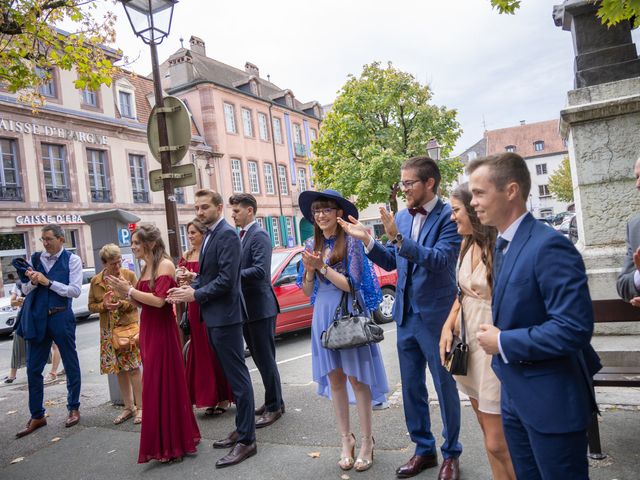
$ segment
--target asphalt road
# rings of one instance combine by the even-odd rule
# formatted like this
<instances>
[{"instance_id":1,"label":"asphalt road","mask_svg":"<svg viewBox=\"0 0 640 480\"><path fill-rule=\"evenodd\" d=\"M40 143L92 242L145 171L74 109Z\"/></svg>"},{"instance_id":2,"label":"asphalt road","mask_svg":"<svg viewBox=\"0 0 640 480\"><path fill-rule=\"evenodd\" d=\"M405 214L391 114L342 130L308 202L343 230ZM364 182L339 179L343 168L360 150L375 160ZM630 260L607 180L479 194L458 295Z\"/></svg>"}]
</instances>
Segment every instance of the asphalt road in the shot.
<instances>
[{"instance_id":1,"label":"asphalt road","mask_svg":"<svg viewBox=\"0 0 640 480\"><path fill-rule=\"evenodd\" d=\"M395 349L395 324L385 324L385 340L380 344L391 389L390 408L374 412L375 462L371 470L365 473L347 472L346 478L336 465L339 455L339 436L336 431L330 402L315 394L316 387L311 378L309 331L284 336L277 340L277 352L287 410L286 415L272 426L257 431L259 455L233 468L215 471L214 462L226 452L210 448L212 441L226 436L234 427L234 408L218 418L205 417L200 411L196 414L203 439L196 455L187 457L183 463L167 466L152 462L142 465L136 463L140 428L128 422L115 427L111 422L119 410L110 404L106 377L99 374L98 353L98 324L95 319L78 324L77 341L83 379L81 404L82 421L77 427L67 429L62 426L66 413L66 387L63 381L44 388L49 417L47 426L22 439L15 439L15 434L28 419L25 371L19 370L17 382L9 386L0 386L0 479L12 480L42 478L49 480L136 478L163 479L187 478L254 479L395 478L395 468L412 456L413 450L404 422L397 355ZM640 458L637 447L637 432L640 425L640 411L613 410L604 412L601 427L603 447L611 457L592 467L592 479L635 479ZM461 436L464 450L461 461L463 479L491 479L477 420L467 402L463 402ZM8 369L12 341L0 339L0 374ZM441 426L437 403L430 385L433 430L440 445ZM260 378L251 359L247 358L258 404L263 394ZM437 479L437 468L422 472L418 479ZM358 438L357 416L352 408L353 429Z\"/></svg>"}]
</instances>

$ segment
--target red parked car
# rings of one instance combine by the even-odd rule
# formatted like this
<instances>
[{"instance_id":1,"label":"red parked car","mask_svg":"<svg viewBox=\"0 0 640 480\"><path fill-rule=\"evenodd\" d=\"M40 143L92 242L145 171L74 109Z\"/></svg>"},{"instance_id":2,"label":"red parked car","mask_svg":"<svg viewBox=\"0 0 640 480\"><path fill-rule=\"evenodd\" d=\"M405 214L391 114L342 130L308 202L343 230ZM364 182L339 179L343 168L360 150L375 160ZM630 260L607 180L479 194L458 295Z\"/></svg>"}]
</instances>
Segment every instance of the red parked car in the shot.
<instances>
[{"instance_id":1,"label":"red parked car","mask_svg":"<svg viewBox=\"0 0 640 480\"><path fill-rule=\"evenodd\" d=\"M276 322L276 334L307 328L311 327L312 309L309 299L296 284L297 271L304 247L299 246L291 248L280 248L273 250L272 255L271 274L272 282L281 310ZM397 271L388 272L375 265L374 267L382 290L383 298L379 308L374 314L375 320L380 323L386 323L392 321L392 311L395 298L395 289L397 278Z\"/></svg>"}]
</instances>

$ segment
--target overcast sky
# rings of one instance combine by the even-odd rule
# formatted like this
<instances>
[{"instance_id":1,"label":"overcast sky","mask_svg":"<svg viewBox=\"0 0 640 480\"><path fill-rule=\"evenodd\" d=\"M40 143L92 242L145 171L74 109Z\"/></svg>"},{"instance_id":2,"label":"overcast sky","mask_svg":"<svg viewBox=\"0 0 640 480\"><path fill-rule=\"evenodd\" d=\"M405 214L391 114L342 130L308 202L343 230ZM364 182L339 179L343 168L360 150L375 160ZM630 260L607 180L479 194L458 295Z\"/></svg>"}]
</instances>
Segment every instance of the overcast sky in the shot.
<instances>
[{"instance_id":1,"label":"overcast sky","mask_svg":"<svg viewBox=\"0 0 640 480\"><path fill-rule=\"evenodd\" d=\"M170 35L159 48L160 62L179 48L181 36L186 47L192 34L205 40L208 56L241 69L247 60L257 65L263 78L270 74L272 82L283 88L290 88L299 101L317 100L323 104L331 103L349 74L359 75L364 64L374 61L392 61L395 66L414 75L418 80L431 86L435 103L458 110L458 119L464 131L455 149L458 154L480 139L484 130L515 126L523 119L529 123L557 118L566 101L566 92L573 87L573 51L571 34L554 25L551 8L561 0L525 0L516 16L500 15L492 9L488 0L321 0L313 2L287 0L230 2L206 0L182 0L176 5ZM133 35L121 5L116 5L118 45L134 62L131 69L145 75L151 71L148 47Z\"/></svg>"}]
</instances>

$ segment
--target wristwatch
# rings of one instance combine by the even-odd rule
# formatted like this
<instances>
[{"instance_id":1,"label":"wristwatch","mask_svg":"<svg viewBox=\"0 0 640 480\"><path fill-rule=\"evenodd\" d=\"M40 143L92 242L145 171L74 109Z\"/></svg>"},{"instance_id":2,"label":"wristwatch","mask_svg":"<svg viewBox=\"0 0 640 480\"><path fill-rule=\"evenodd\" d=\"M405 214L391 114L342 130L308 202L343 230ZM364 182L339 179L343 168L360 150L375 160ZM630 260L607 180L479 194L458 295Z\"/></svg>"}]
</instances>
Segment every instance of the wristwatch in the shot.
<instances>
[{"instance_id":1,"label":"wristwatch","mask_svg":"<svg viewBox=\"0 0 640 480\"><path fill-rule=\"evenodd\" d=\"M396 237L390 241L394 245L396 245L397 243L401 243L403 241L403 237L401 233L397 233Z\"/></svg>"},{"instance_id":2,"label":"wristwatch","mask_svg":"<svg viewBox=\"0 0 640 480\"><path fill-rule=\"evenodd\" d=\"M320 273L324 276L326 276L327 270L327 265L323 265L320 270Z\"/></svg>"}]
</instances>

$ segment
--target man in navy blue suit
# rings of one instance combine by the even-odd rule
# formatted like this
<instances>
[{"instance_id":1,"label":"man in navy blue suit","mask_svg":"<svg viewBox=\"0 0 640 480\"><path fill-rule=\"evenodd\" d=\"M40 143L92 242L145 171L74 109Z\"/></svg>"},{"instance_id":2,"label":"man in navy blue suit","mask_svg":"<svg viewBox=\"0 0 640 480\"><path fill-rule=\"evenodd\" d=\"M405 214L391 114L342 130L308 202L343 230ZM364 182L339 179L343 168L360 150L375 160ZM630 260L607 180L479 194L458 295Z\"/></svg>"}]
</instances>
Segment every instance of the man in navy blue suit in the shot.
<instances>
[{"instance_id":1,"label":"man in navy blue suit","mask_svg":"<svg viewBox=\"0 0 640 480\"><path fill-rule=\"evenodd\" d=\"M247 316L243 328L245 340L261 376L265 389L265 400L263 405L255 410L259 417L256 421L256 428L267 427L279 419L284 412L280 377L276 361L275 334L276 319L279 312L279 306L271 282L271 259L272 247L268 233L256 221L257 201L251 194L242 193L234 195L228 200L232 208L232 216L237 227L241 227L240 234L242 247L241 260L241 285L247 311Z\"/></svg>"},{"instance_id":2,"label":"man in navy blue suit","mask_svg":"<svg viewBox=\"0 0 640 480\"><path fill-rule=\"evenodd\" d=\"M594 319L583 260L571 242L562 235L539 222L527 211L526 204L531 184L530 175L525 161L516 153L504 153L474 160L468 167L470 188L473 194L472 204L482 223L496 227L499 233L494 256L493 325L481 325L477 338L482 348L493 357L492 366L502 384L501 407L504 429L515 471L519 479L533 480L540 479L588 479L587 444L586 431L596 407L591 377L600 367L598 356L590 345Z\"/></svg>"},{"instance_id":3,"label":"man in navy blue suit","mask_svg":"<svg viewBox=\"0 0 640 480\"><path fill-rule=\"evenodd\" d=\"M402 165L400 185L405 195L408 208L397 213L395 217L384 209L380 209L381 219L390 242L385 246L373 240L364 226L351 217L351 223L338 220L348 234L363 241L369 258L375 263L387 270L397 269L398 276L393 316L397 324L397 346L399 357L404 409L407 428L416 446L415 453L408 462L397 469L396 473L399 478L407 478L438 465L435 438L432 434L425 374L427 364L432 375L441 410L444 442L441 449L444 460L438 476L439 480L459 479L458 459L463 449L458 439L460 428L460 400L454 379L442 366L439 355L439 340L442 327L451 309L456 293L455 269L461 241L455 223L451 221L451 207L443 202L436 194L441 177L437 163L428 157L412 157Z\"/></svg>"},{"instance_id":4,"label":"man in navy blue suit","mask_svg":"<svg viewBox=\"0 0 640 480\"><path fill-rule=\"evenodd\" d=\"M241 250L240 239L235 229L224 220L223 213L223 200L219 193L209 190L200 190L195 193L195 208L197 217L208 229L201 248L199 263L199 273L192 285L171 289L168 298L170 302L175 303L196 301L200 305L201 320L206 324L210 344L216 353L225 375L231 386L237 409L236 420L236 429L226 438L213 443L213 448L231 448L228 454L217 461L215 466L219 468L235 465L256 454L254 403L252 383L244 358L244 350L242 328L244 316L244 308L240 283L240 262Z\"/></svg>"}]
</instances>

